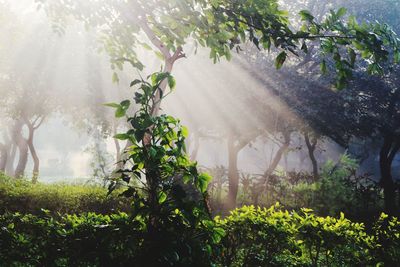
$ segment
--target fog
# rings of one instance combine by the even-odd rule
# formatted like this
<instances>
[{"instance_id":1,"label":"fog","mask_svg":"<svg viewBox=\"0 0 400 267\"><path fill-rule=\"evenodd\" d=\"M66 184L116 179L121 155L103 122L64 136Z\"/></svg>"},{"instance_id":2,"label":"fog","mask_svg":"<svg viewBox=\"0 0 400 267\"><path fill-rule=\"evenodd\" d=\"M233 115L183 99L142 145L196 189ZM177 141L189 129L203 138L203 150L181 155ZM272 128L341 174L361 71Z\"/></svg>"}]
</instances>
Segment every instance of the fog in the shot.
<instances>
[{"instance_id":1,"label":"fog","mask_svg":"<svg viewBox=\"0 0 400 267\"><path fill-rule=\"evenodd\" d=\"M113 117L113 110L101 104L129 99L135 91L129 87L130 81L138 77L138 73L129 66L118 72L119 81L115 82L107 53L101 51L97 33L72 20L63 34L57 33L43 10L37 10L35 4L28 0L0 1L1 13L0 39L0 68L2 77L0 87L2 103L1 130L12 135L12 126L22 114L32 115L32 121L37 117L44 121L35 132L34 145L40 160L40 170L39 181L50 182L58 181L67 182L85 181L93 176L93 165L96 149L108 157L108 168L113 169L116 151L113 139L112 125L117 124L124 130L123 122L117 122ZM189 129L191 133L188 143L189 153L194 153L197 133L202 135L196 159L200 166L211 167L228 164L227 132L232 131L240 133L257 127L265 121L274 121L274 113L264 120L260 115L261 106L256 100L263 100L264 104L280 110L289 118L300 120L287 104L270 90L266 81L276 78L275 73L256 69L240 55L235 55L231 62L223 60L214 64L209 58L209 51L189 45L183 47L187 57L175 63L173 74L177 81L177 88L162 104L162 112L178 117ZM265 172L279 147L276 143L280 136L273 138L270 133L250 141L238 154L238 168L243 172L261 175ZM311 164L304 156L306 152L301 137L294 134L290 148L278 165L287 170L311 170ZM316 152L320 164L329 159L335 159L346 150L329 139L320 144ZM162 62L149 51L141 48L137 53L146 66L142 73L143 77L160 69ZM24 175L30 177L34 166L30 150ZM14 164L11 169L15 168L21 151L16 151ZM22 135L27 139L28 131L24 125ZM4 142L7 134L2 133Z\"/></svg>"}]
</instances>

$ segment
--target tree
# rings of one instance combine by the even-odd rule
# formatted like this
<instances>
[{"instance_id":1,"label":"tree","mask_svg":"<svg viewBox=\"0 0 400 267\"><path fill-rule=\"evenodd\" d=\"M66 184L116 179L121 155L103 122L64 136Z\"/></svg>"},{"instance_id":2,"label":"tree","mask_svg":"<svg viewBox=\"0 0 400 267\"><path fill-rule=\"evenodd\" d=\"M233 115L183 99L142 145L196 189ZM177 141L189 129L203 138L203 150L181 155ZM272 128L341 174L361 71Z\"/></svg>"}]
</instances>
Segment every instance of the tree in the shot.
<instances>
[{"instance_id":1,"label":"tree","mask_svg":"<svg viewBox=\"0 0 400 267\"><path fill-rule=\"evenodd\" d=\"M304 23L298 32L292 31L286 12L280 10L276 0L265 0L256 2L219 0L215 1L178 1L174 2L158 0L148 1L132 1L126 2L117 0L111 1L73 1L66 5L61 1L36 0L41 8L42 4L53 18L56 29L62 29L64 20L71 15L91 26L107 28L104 38L106 44L105 48L111 57L112 66L122 68L122 62L126 61L135 67L142 69L143 65L138 58L134 48L139 45L149 47L148 43L141 42L141 32L145 35L156 51L164 60L164 72L171 72L176 61L185 56L182 46L192 39L196 43L210 48L210 57L215 61L222 57L230 58L232 49L240 50L240 43L250 41L260 48L270 49L272 45L281 50L276 59L276 66L280 68L290 53L297 55L299 50L307 51L307 40L314 41L319 40L320 49L327 55L332 56L337 74L337 86L342 88L351 74L351 69L354 64L356 52L363 53L364 63L368 64L370 73L377 73L382 71L381 63L398 58L398 40L392 31L378 24L359 24L351 17L347 23L342 20L347 10L341 8L336 12L332 11L322 23L318 23L308 11L299 12ZM167 83L163 82L159 97L164 91ZM156 101L154 112L158 112L160 102ZM395 52L390 55L389 50ZM323 70L325 64L321 62Z\"/></svg>"},{"instance_id":2,"label":"tree","mask_svg":"<svg viewBox=\"0 0 400 267\"><path fill-rule=\"evenodd\" d=\"M377 24L358 24L354 17L344 21L346 10L331 11L320 24L308 11L301 11L300 14L303 24L299 30L294 31L285 12L279 9L277 0L250 1L202 0L163 1L159 0L149 1L97 1L72 1L67 4L62 0L47 1L43 0L35 0L53 17L56 29L62 29L63 21L70 15L82 21L89 26L105 29L105 48L111 58L112 66L122 69L122 62L129 62L132 66L141 70L143 66L137 55L135 48L140 45L149 48L150 43L163 60L163 74L153 76L153 86L157 85L149 105L150 122L140 135L136 136L136 141L142 140L145 151L152 146L154 135L152 118L158 118L161 100L166 93L167 84L173 85L169 75L172 71L176 61L184 57L183 46L190 41L210 49L210 56L215 62L222 57L231 59L231 50L241 51L240 43L251 42L259 49L270 50L273 45L278 51L275 62L276 68L280 69L290 54L300 55L301 51L307 53L310 43L316 46L318 51L322 51L327 59L331 59L334 64L327 66L325 58L321 61L321 71L326 72L330 66L336 72L336 88L343 88L351 76L358 54L362 55L361 62L367 66L369 73L383 73L383 64L400 59L399 41L394 33L387 27ZM157 199L155 192L158 181L158 170L145 166L147 185L151 191L149 205L151 209L156 209L154 203ZM122 102L117 108L123 111L128 107L127 102ZM290 134L285 130L285 147ZM147 38L146 42L141 41L144 34ZM132 86L141 81L132 81ZM114 80L118 80L118 76L114 73ZM135 98L142 98L139 94ZM232 192L236 191L233 185Z\"/></svg>"},{"instance_id":3,"label":"tree","mask_svg":"<svg viewBox=\"0 0 400 267\"><path fill-rule=\"evenodd\" d=\"M304 134L304 138L308 151L309 157L312 163L313 171L313 176L315 181L318 180L319 173L318 172L318 163L316 158L315 157L315 153L314 155L318 142L318 136L317 136L314 134L311 135L311 137L310 137L310 133L309 131L305 131Z\"/></svg>"},{"instance_id":4,"label":"tree","mask_svg":"<svg viewBox=\"0 0 400 267\"><path fill-rule=\"evenodd\" d=\"M244 133L240 133L240 131L229 131L227 134L228 161L228 193L227 197L226 210L231 210L236 208L236 204L239 186L239 182L240 178L238 168L238 154L244 147L248 145L258 137L262 132L258 129L252 129L247 131Z\"/></svg>"}]
</instances>

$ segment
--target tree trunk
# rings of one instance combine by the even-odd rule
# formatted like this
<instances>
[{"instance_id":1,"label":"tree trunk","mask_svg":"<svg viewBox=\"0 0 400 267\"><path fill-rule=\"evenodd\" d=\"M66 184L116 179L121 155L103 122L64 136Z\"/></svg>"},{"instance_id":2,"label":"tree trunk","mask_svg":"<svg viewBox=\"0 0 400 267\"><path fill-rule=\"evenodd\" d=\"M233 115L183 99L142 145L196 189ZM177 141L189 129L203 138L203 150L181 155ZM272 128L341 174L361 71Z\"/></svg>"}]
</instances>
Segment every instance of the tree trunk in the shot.
<instances>
[{"instance_id":1,"label":"tree trunk","mask_svg":"<svg viewBox=\"0 0 400 267\"><path fill-rule=\"evenodd\" d=\"M311 141L310 138L308 131L304 135L306 145L308 149L308 154L312 164L313 174L314 181L317 181L319 177L318 167L318 163L315 157L315 151L318 140L317 137L313 137Z\"/></svg>"},{"instance_id":2,"label":"tree trunk","mask_svg":"<svg viewBox=\"0 0 400 267\"><path fill-rule=\"evenodd\" d=\"M265 171L264 176L264 183L266 182L270 175L274 172L282 158L282 157L289 147L290 145L290 137L291 133L290 132L287 132L283 133L284 137L284 141L280 148L278 150L274 157L274 158L267 170Z\"/></svg>"},{"instance_id":3,"label":"tree trunk","mask_svg":"<svg viewBox=\"0 0 400 267\"><path fill-rule=\"evenodd\" d=\"M132 145L132 144L133 143L128 140L125 147L121 152L121 146L119 141L115 138L113 138L114 143L116 151L116 157L115 155L116 163L115 169L113 174L114 176L118 175L117 171L123 169L124 167L124 160L128 159L127 158L127 155L122 154L128 149L128 147ZM113 134L116 135L117 133L117 128L114 124L113 130Z\"/></svg>"},{"instance_id":4,"label":"tree trunk","mask_svg":"<svg viewBox=\"0 0 400 267\"><path fill-rule=\"evenodd\" d=\"M236 200L238 192L239 180L239 176L237 164L237 160L239 149L235 146L234 141L233 135L229 136L227 141L228 151L228 178L229 182L228 191L228 196L226 205L226 209L229 210L236 208Z\"/></svg>"},{"instance_id":5,"label":"tree trunk","mask_svg":"<svg viewBox=\"0 0 400 267\"><path fill-rule=\"evenodd\" d=\"M8 156L7 145L3 144L0 144L0 172L5 172L7 161Z\"/></svg>"},{"instance_id":6,"label":"tree trunk","mask_svg":"<svg viewBox=\"0 0 400 267\"><path fill-rule=\"evenodd\" d=\"M11 169L9 173L10 176L15 176L13 177L19 178L23 175L26 167L28 155L28 148L25 140L22 135L22 129L24 124L21 118L15 122L15 123L10 133L10 137L12 141L13 147L12 151L10 152L12 153L10 159L12 159L12 161L9 166ZM19 160L17 166L14 171L13 167L14 163L15 156L16 158L17 148L19 152Z\"/></svg>"},{"instance_id":7,"label":"tree trunk","mask_svg":"<svg viewBox=\"0 0 400 267\"><path fill-rule=\"evenodd\" d=\"M265 189L266 185L267 182L269 178L275 170L276 169L284 154L288 149L290 145L290 141L291 133L290 131L284 131L283 133L284 141L281 146L276 153L271 163L268 168L264 173L262 178L260 181L259 187L256 193L255 194L254 199L258 202L255 204L258 204L259 197Z\"/></svg>"},{"instance_id":8,"label":"tree trunk","mask_svg":"<svg viewBox=\"0 0 400 267\"><path fill-rule=\"evenodd\" d=\"M21 136L17 139L20 139L16 142L18 143L19 156L19 160L15 170L15 177L18 178L22 178L24 175L28 159L28 149L27 140L24 139L21 134Z\"/></svg>"},{"instance_id":9,"label":"tree trunk","mask_svg":"<svg viewBox=\"0 0 400 267\"><path fill-rule=\"evenodd\" d=\"M39 175L39 172L40 160L38 156L33 142L34 136L34 132L35 130L32 125L28 125L29 131L29 136L27 142L30 152L32 156L33 162L34 163L32 175L32 183L37 183Z\"/></svg>"},{"instance_id":10,"label":"tree trunk","mask_svg":"<svg viewBox=\"0 0 400 267\"><path fill-rule=\"evenodd\" d=\"M10 144L9 147L7 159L8 159L6 163L5 173L9 176L13 177L15 173L14 165L16 154L17 146L14 144Z\"/></svg>"},{"instance_id":11,"label":"tree trunk","mask_svg":"<svg viewBox=\"0 0 400 267\"><path fill-rule=\"evenodd\" d=\"M198 132L194 132L194 147L190 155L190 159L193 161L195 161L197 157L200 145L200 133Z\"/></svg>"},{"instance_id":12,"label":"tree trunk","mask_svg":"<svg viewBox=\"0 0 400 267\"><path fill-rule=\"evenodd\" d=\"M393 160L396 154L400 148L400 140L396 140L393 136L389 135L384 137L384 141L380 153L380 160L379 158L381 178L380 183L383 189L384 193L384 198L385 212L390 215L396 215L397 211L396 209L395 194L395 187L394 182L392 177L392 173L391 169Z\"/></svg>"},{"instance_id":13,"label":"tree trunk","mask_svg":"<svg viewBox=\"0 0 400 267\"><path fill-rule=\"evenodd\" d=\"M19 136L21 131L22 131L22 126L21 121L16 121L13 125L8 127L8 133L4 135L4 139L6 144L8 144L8 149L7 147L8 152L6 165L5 169L5 173L9 176L14 177L15 172L14 165L16 155L17 151L17 136Z\"/></svg>"}]
</instances>

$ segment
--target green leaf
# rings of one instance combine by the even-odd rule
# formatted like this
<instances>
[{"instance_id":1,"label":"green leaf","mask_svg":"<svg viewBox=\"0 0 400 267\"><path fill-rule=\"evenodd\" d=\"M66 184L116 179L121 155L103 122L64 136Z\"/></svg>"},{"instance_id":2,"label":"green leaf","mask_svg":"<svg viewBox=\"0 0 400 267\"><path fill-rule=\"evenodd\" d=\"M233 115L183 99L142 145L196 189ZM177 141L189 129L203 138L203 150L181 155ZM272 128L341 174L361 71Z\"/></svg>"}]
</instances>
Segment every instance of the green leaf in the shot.
<instances>
[{"instance_id":1,"label":"green leaf","mask_svg":"<svg viewBox=\"0 0 400 267\"><path fill-rule=\"evenodd\" d=\"M354 50L355 49L349 48L348 47L348 51L350 60L351 67L352 66L353 68L356 60L356 54Z\"/></svg>"},{"instance_id":2,"label":"green leaf","mask_svg":"<svg viewBox=\"0 0 400 267\"><path fill-rule=\"evenodd\" d=\"M173 76L169 75L168 78L168 86L171 88L169 89L174 89L176 85L176 82Z\"/></svg>"},{"instance_id":3,"label":"green leaf","mask_svg":"<svg viewBox=\"0 0 400 267\"><path fill-rule=\"evenodd\" d=\"M299 12L300 17L301 15L301 20L303 21L312 22L314 20L314 16L313 15L312 16L310 12L306 10L303 10Z\"/></svg>"},{"instance_id":4,"label":"green leaf","mask_svg":"<svg viewBox=\"0 0 400 267\"><path fill-rule=\"evenodd\" d=\"M128 110L130 105L130 101L128 100L124 100L118 105L114 105L112 106L116 107L115 116L118 118L120 118L126 115L127 110Z\"/></svg>"},{"instance_id":5,"label":"green leaf","mask_svg":"<svg viewBox=\"0 0 400 267\"><path fill-rule=\"evenodd\" d=\"M159 192L158 193L158 200L159 204L161 204L165 202L167 198L167 196L165 192L161 191Z\"/></svg>"},{"instance_id":6,"label":"green leaf","mask_svg":"<svg viewBox=\"0 0 400 267\"><path fill-rule=\"evenodd\" d=\"M152 147L149 149L149 153L152 158L155 158L157 154L157 152L155 148Z\"/></svg>"},{"instance_id":7,"label":"green leaf","mask_svg":"<svg viewBox=\"0 0 400 267\"><path fill-rule=\"evenodd\" d=\"M337 11L337 15L339 18L344 16L347 12L347 9L343 7L341 8Z\"/></svg>"},{"instance_id":8,"label":"green leaf","mask_svg":"<svg viewBox=\"0 0 400 267\"><path fill-rule=\"evenodd\" d=\"M323 59L320 65L320 69L323 74L326 74L327 72L327 67L325 59L324 61Z\"/></svg>"},{"instance_id":9,"label":"green leaf","mask_svg":"<svg viewBox=\"0 0 400 267\"><path fill-rule=\"evenodd\" d=\"M308 47L306 43L307 42L303 42L301 48L301 49L304 53L308 53Z\"/></svg>"},{"instance_id":10,"label":"green leaf","mask_svg":"<svg viewBox=\"0 0 400 267\"><path fill-rule=\"evenodd\" d=\"M399 51L395 51L394 54L394 63L396 64L400 63L400 52Z\"/></svg>"},{"instance_id":11,"label":"green leaf","mask_svg":"<svg viewBox=\"0 0 400 267\"><path fill-rule=\"evenodd\" d=\"M129 100L125 100L120 103L120 104L124 109L128 109L130 106L130 101Z\"/></svg>"},{"instance_id":12,"label":"green leaf","mask_svg":"<svg viewBox=\"0 0 400 267\"><path fill-rule=\"evenodd\" d=\"M120 106L120 107L117 108L115 112L115 117L120 118L126 115L126 109L124 109L124 108Z\"/></svg>"},{"instance_id":13,"label":"green leaf","mask_svg":"<svg viewBox=\"0 0 400 267\"><path fill-rule=\"evenodd\" d=\"M188 137L189 133L188 129L186 128L188 127L182 126L181 130L182 132L182 136L186 138Z\"/></svg>"},{"instance_id":14,"label":"green leaf","mask_svg":"<svg viewBox=\"0 0 400 267\"><path fill-rule=\"evenodd\" d=\"M158 72L160 73L155 73L151 75L151 77L152 85L155 86L165 79L170 76L170 74L166 72Z\"/></svg>"},{"instance_id":15,"label":"green leaf","mask_svg":"<svg viewBox=\"0 0 400 267\"><path fill-rule=\"evenodd\" d=\"M112 78L112 82L115 83L119 83L119 78L117 73L115 72L114 71Z\"/></svg>"},{"instance_id":16,"label":"green leaf","mask_svg":"<svg viewBox=\"0 0 400 267\"><path fill-rule=\"evenodd\" d=\"M287 57L287 53L284 51L282 51L277 57L275 63L275 67L278 69L280 69L283 65Z\"/></svg>"},{"instance_id":17,"label":"green leaf","mask_svg":"<svg viewBox=\"0 0 400 267\"><path fill-rule=\"evenodd\" d=\"M165 59L164 55L160 52L158 51L154 51L154 52L158 59L163 60L161 61L165 60Z\"/></svg>"},{"instance_id":18,"label":"green leaf","mask_svg":"<svg viewBox=\"0 0 400 267\"><path fill-rule=\"evenodd\" d=\"M198 178L198 185L201 192L204 193L206 192L209 182L211 182L212 178L209 174L205 173L201 173Z\"/></svg>"},{"instance_id":19,"label":"green leaf","mask_svg":"<svg viewBox=\"0 0 400 267\"><path fill-rule=\"evenodd\" d=\"M119 140L125 140L129 139L129 135L125 133L120 133L122 134L117 134L112 137Z\"/></svg>"},{"instance_id":20,"label":"green leaf","mask_svg":"<svg viewBox=\"0 0 400 267\"><path fill-rule=\"evenodd\" d=\"M130 83L130 87L131 87L142 82L141 80L137 79L136 79Z\"/></svg>"},{"instance_id":21,"label":"green leaf","mask_svg":"<svg viewBox=\"0 0 400 267\"><path fill-rule=\"evenodd\" d=\"M102 105L114 108L119 108L120 106L120 104L114 103L106 103Z\"/></svg>"}]
</instances>

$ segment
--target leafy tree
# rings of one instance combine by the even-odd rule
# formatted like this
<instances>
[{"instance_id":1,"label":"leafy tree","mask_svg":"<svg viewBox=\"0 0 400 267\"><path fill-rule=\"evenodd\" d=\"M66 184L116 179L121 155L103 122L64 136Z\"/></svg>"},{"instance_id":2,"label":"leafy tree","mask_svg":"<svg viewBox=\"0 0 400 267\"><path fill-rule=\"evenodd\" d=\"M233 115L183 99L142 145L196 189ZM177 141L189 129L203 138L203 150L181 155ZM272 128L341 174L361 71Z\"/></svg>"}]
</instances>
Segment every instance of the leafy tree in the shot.
<instances>
[{"instance_id":1,"label":"leafy tree","mask_svg":"<svg viewBox=\"0 0 400 267\"><path fill-rule=\"evenodd\" d=\"M383 71L381 64L390 60L398 61L398 41L394 33L384 25L374 24L359 24L352 16L345 22L343 18L346 13L344 8L329 13L324 21L320 23L307 11L301 11L300 16L304 23L299 31L292 31L287 13L280 10L276 0L250 1L227 1L223 0L209 1L202 0L194 1L119 1L72 1L66 5L63 1L37 0L39 7L44 5L48 14L52 16L55 29L62 29L64 21L71 15L88 25L107 29L104 36L105 48L111 57L112 66L122 68L122 61L130 62L134 66L142 70L143 66L138 57L134 47L141 46L149 48L148 42L143 43L141 33L145 35L157 53L164 59L164 72L171 72L175 62L184 56L182 46L192 39L196 43L210 48L210 57L215 61L222 57L230 58L232 49L240 50L239 43L249 41L261 48L269 50L273 45L281 50L276 59L276 65L279 69L287 58L289 53L298 54L301 50L308 52L307 41L318 41L321 51L326 55L332 56L337 74L337 86L342 88L351 74L358 52L363 56L362 62L367 63L370 73L379 73ZM320 67L325 71L325 64L323 60ZM158 112L159 104L153 111ZM161 86L165 90L166 82Z\"/></svg>"}]
</instances>

